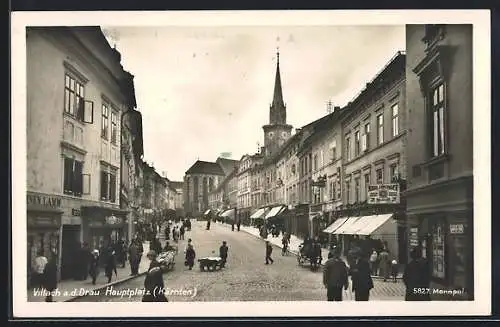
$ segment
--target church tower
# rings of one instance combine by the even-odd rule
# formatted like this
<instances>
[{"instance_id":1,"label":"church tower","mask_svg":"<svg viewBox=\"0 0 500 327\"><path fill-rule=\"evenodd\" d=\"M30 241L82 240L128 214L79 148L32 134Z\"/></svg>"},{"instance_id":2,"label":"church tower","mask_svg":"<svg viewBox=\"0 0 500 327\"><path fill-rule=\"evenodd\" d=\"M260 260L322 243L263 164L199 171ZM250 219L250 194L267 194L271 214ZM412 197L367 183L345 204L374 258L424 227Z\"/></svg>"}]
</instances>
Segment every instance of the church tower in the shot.
<instances>
[{"instance_id":1,"label":"church tower","mask_svg":"<svg viewBox=\"0 0 500 327\"><path fill-rule=\"evenodd\" d=\"M277 62L274 88L273 101L270 107L269 124L263 126L264 134L264 139L265 155L269 156L275 153L291 136L292 126L286 123L286 107L283 100L279 61L279 50L277 53Z\"/></svg>"}]
</instances>

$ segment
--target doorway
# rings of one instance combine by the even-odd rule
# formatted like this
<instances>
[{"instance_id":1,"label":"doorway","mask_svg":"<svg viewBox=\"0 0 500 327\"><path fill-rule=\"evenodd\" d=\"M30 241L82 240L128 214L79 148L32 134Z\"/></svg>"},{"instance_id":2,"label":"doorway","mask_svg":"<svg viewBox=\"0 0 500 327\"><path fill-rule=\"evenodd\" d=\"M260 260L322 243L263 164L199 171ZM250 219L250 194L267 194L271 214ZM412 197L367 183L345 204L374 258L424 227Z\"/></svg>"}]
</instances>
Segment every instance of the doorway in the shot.
<instances>
[{"instance_id":1,"label":"doorway","mask_svg":"<svg viewBox=\"0 0 500 327\"><path fill-rule=\"evenodd\" d=\"M75 258L78 258L78 252L81 248L80 239L80 225L63 225L62 238L62 244L61 267L61 280L65 280L76 277L75 270L78 266L77 262L75 262Z\"/></svg>"}]
</instances>

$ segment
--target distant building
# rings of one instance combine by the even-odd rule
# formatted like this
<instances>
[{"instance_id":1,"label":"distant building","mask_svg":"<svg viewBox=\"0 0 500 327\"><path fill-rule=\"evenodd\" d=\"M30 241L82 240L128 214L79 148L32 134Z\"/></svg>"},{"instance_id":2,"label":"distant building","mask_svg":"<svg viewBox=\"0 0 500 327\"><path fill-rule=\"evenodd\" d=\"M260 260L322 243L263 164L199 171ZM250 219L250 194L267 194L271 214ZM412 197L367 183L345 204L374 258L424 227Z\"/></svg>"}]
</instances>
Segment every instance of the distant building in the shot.
<instances>
[{"instance_id":1,"label":"distant building","mask_svg":"<svg viewBox=\"0 0 500 327\"><path fill-rule=\"evenodd\" d=\"M239 161L223 158L218 158L215 162L197 161L186 171L184 179L184 188L183 192L184 200L184 210L187 216L200 216L209 211L209 193L216 189L223 179L233 171Z\"/></svg>"},{"instance_id":2,"label":"distant building","mask_svg":"<svg viewBox=\"0 0 500 327\"><path fill-rule=\"evenodd\" d=\"M474 295L473 198L473 78L472 25L407 25L406 42L407 54L406 87L408 114L408 180L406 194L409 223L408 245L410 249L419 246L430 264L430 271L434 287L442 289L466 289L463 297L444 298L441 294L438 299L455 300L462 298L472 300L482 294Z\"/></svg>"}]
</instances>

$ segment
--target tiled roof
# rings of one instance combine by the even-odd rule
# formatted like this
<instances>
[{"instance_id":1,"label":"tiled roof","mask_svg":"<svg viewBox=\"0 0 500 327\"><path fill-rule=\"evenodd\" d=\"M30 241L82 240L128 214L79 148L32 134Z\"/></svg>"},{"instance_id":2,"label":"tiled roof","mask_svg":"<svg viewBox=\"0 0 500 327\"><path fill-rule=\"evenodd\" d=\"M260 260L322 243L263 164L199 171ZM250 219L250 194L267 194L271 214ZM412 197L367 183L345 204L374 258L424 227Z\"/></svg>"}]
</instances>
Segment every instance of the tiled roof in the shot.
<instances>
[{"instance_id":1,"label":"tiled roof","mask_svg":"<svg viewBox=\"0 0 500 327\"><path fill-rule=\"evenodd\" d=\"M172 188L177 189L182 189L184 184L183 182L179 181L170 181L170 184Z\"/></svg>"},{"instance_id":2,"label":"tiled roof","mask_svg":"<svg viewBox=\"0 0 500 327\"><path fill-rule=\"evenodd\" d=\"M202 174L221 175L221 176L225 175L225 174L220 165L216 163L212 162L203 161L197 160L186 172L186 174L197 174L195 173Z\"/></svg>"}]
</instances>

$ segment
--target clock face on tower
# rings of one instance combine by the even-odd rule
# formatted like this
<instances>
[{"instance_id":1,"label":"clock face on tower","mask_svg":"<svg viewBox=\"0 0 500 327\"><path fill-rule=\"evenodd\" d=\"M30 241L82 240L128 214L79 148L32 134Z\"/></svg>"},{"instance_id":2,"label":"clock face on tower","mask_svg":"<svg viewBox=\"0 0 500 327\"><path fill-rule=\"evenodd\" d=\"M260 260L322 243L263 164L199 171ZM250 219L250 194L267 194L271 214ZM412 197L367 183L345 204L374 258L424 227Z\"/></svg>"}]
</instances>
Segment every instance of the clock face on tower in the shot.
<instances>
[{"instance_id":1,"label":"clock face on tower","mask_svg":"<svg viewBox=\"0 0 500 327\"><path fill-rule=\"evenodd\" d=\"M269 132L268 135L268 136L271 140L274 136L274 133L273 132Z\"/></svg>"},{"instance_id":2,"label":"clock face on tower","mask_svg":"<svg viewBox=\"0 0 500 327\"><path fill-rule=\"evenodd\" d=\"M286 138L287 137L287 133L285 132L283 132L282 135L283 138Z\"/></svg>"}]
</instances>

